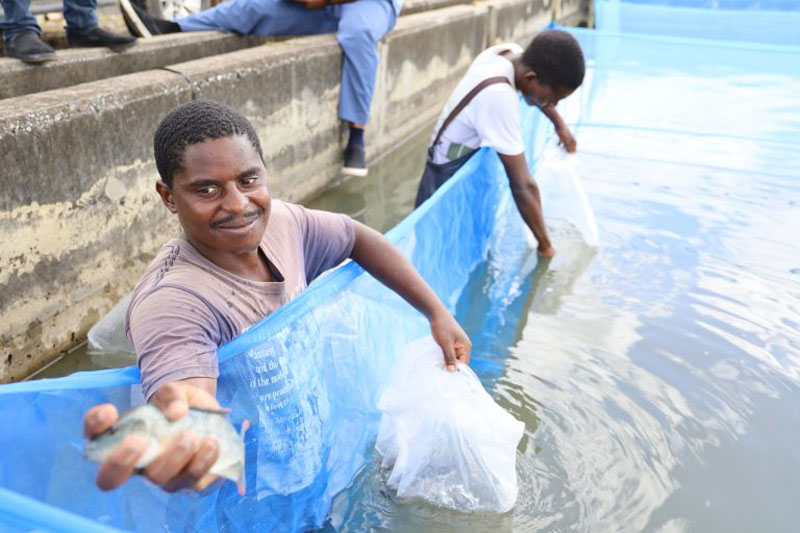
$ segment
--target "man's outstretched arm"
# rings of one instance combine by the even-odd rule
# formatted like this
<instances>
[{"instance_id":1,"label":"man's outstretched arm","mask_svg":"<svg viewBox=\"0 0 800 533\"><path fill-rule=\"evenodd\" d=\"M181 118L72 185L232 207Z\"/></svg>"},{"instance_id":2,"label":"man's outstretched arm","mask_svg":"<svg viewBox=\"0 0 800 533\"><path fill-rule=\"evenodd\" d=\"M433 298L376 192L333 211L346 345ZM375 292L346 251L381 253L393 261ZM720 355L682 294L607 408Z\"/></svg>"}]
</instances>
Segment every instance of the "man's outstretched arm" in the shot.
<instances>
[{"instance_id":1,"label":"man's outstretched arm","mask_svg":"<svg viewBox=\"0 0 800 533\"><path fill-rule=\"evenodd\" d=\"M358 222L354 222L355 240L351 258L373 276L402 297L410 304L428 318L433 338L442 349L448 370L455 371L456 359L464 363L468 363L471 349L471 343L467 335L447 310L444 305L412 265L391 242L378 232Z\"/></svg>"},{"instance_id":2,"label":"man's outstretched arm","mask_svg":"<svg viewBox=\"0 0 800 533\"><path fill-rule=\"evenodd\" d=\"M506 170L514 200L523 219L533 233L538 242L538 253L546 258L555 254L546 229L542 211L541 200L538 186L531 175L527 165L524 153L514 155L498 154Z\"/></svg>"}]
</instances>

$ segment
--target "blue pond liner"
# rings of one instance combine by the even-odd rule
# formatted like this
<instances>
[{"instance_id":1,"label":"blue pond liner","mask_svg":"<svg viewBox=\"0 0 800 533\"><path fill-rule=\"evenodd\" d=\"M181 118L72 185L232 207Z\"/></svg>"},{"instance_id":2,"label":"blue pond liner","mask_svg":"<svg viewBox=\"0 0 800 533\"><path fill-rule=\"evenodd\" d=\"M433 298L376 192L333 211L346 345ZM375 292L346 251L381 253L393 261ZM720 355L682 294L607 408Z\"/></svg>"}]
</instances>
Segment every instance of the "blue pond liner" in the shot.
<instances>
[{"instance_id":1,"label":"blue pond liner","mask_svg":"<svg viewBox=\"0 0 800 533\"><path fill-rule=\"evenodd\" d=\"M123 411L142 402L137 367L78 373L65 377L0 386L0 425L4 428L0 442L0 530L71 530L73 524L92 525L99 531L114 528L137 531L302 531L323 526L334 496L348 486L363 466L374 442L378 425L377 398L399 352L406 343L429 332L426 319L351 261L323 277L290 303L217 350L220 367L218 395L221 404L232 409L231 417L235 425L248 418L253 425L246 437L246 495L242 498L230 482L211 495L199 496L166 493L137 476L113 492L101 492L94 483L98 466L83 458L82 416L91 406L109 401ZM496 153L485 149L478 152L438 193L388 233L452 311L476 266L486 258L497 220L522 227L521 219L509 198L507 180ZM543 134L534 148L539 113L525 109L530 152L548 140Z\"/></svg>"},{"instance_id":2,"label":"blue pond liner","mask_svg":"<svg viewBox=\"0 0 800 533\"><path fill-rule=\"evenodd\" d=\"M240 498L231 484L206 497L164 493L139 477L110 493L100 492L94 484L97 466L83 459L82 415L97 403L112 402L123 410L142 401L137 368L78 373L68 377L0 386L0 531L120 529L142 531L300 531L324 525L333 497L348 486L364 465L378 427L377 398L401 346L428 331L426 321L408 305L352 263L331 272L282 309L219 349L219 402L231 408L235 424L249 418L254 425L247 435L247 495ZM684 159L695 165L737 173L755 171L792 178L800 176L800 163L794 147L800 144L800 47L755 40L712 40L677 34L650 36L618 26L614 31L573 31L584 49L591 72L584 87L565 104L582 139L607 138L610 157L628 152L648 161ZM523 231L498 157L486 149L479 151L451 181L388 234L452 310L465 304L461 298L500 236ZM538 112L523 106L523 125L531 161L552 141L551 127ZM514 312L516 299L504 309L489 299L484 329L504 320L504 311ZM729 84L730 94L711 91L702 103L704 76ZM645 5L662 9L694 9L701 17L726 16L737 9L709 9ZM484 361L484 378L502 374L502 361ZM524 255L517 243L494 254L501 259ZM648 94L635 99L621 87L648 87ZM775 34L789 31L777 23Z\"/></svg>"},{"instance_id":3,"label":"blue pond liner","mask_svg":"<svg viewBox=\"0 0 800 533\"><path fill-rule=\"evenodd\" d=\"M800 3L796 0L594 0L596 29L603 31L684 37L795 46L800 45Z\"/></svg>"}]
</instances>

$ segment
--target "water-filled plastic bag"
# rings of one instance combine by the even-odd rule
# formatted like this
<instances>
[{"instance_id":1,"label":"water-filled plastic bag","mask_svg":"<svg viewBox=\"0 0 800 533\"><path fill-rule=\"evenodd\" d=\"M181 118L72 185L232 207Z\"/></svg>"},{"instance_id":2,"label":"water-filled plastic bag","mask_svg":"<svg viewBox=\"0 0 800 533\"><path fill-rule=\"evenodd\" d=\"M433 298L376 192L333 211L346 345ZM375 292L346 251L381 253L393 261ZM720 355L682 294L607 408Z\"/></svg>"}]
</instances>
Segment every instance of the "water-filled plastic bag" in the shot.
<instances>
[{"instance_id":1,"label":"water-filled plastic bag","mask_svg":"<svg viewBox=\"0 0 800 533\"><path fill-rule=\"evenodd\" d=\"M417 499L461 511L484 511L505 512L512 508L517 498L516 451L525 425L495 403L482 386L476 373L459 361L456 372L448 372L445 368L442 352L431 336L426 336L408 344L404 349L387 387L377 404L382 416L375 449L383 456L382 465L388 472L387 484L400 498Z\"/></svg>"},{"instance_id":2,"label":"water-filled plastic bag","mask_svg":"<svg viewBox=\"0 0 800 533\"><path fill-rule=\"evenodd\" d=\"M127 353L134 353L133 347L125 332L125 320L128 306L130 302L131 295L129 294L123 298L88 331L88 340L90 348L103 351Z\"/></svg>"},{"instance_id":3,"label":"water-filled plastic bag","mask_svg":"<svg viewBox=\"0 0 800 533\"><path fill-rule=\"evenodd\" d=\"M557 220L565 221L572 225L578 230L586 244L596 248L599 242L598 231L593 210L590 204L579 174L579 163L578 156L570 154L558 147L553 147L544 155L535 176L540 192L544 217L548 223Z\"/></svg>"}]
</instances>

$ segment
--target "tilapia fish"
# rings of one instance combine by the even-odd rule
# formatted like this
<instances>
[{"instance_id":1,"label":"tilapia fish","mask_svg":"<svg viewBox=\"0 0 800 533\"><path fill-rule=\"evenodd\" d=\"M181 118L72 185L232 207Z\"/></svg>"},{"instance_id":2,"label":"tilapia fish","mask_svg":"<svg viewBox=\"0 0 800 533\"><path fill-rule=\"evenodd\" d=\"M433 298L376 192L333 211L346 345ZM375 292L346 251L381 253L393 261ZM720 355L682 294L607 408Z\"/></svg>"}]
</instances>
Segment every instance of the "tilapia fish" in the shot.
<instances>
[{"instance_id":1,"label":"tilapia fish","mask_svg":"<svg viewBox=\"0 0 800 533\"><path fill-rule=\"evenodd\" d=\"M210 474L229 479L238 484L240 494L244 495L245 487L244 434L249 426L249 421L245 420L238 434L227 418L225 411L220 411L191 408L187 414L175 421L171 421L157 408L148 403L128 411L109 429L93 438L86 446L86 455L90 460L101 462L129 435L137 435L147 441L147 449L137 464L136 468L144 468L165 449L185 430L191 430L201 439L209 435L217 436L220 446L219 457L210 470Z\"/></svg>"}]
</instances>

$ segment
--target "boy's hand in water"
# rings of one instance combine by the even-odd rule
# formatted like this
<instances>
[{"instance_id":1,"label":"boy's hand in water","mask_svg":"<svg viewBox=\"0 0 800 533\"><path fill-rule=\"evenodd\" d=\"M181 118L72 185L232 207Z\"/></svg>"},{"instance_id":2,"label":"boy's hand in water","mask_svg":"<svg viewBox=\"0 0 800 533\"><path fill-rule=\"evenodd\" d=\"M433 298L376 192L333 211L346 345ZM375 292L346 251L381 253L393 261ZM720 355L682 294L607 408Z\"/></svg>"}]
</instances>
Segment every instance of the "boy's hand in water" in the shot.
<instances>
[{"instance_id":1,"label":"boy's hand in water","mask_svg":"<svg viewBox=\"0 0 800 533\"><path fill-rule=\"evenodd\" d=\"M467 335L457 322L446 310L442 310L430 319L431 332L434 339L443 351L446 369L452 372L456 370L456 360L468 365L469 363L472 344Z\"/></svg>"},{"instance_id":2,"label":"boy's hand in water","mask_svg":"<svg viewBox=\"0 0 800 533\"><path fill-rule=\"evenodd\" d=\"M214 477L207 474L219 456L219 442L213 436L201 440L189 431L183 435L146 466L142 473L151 481L169 492L190 488L201 490L214 481ZM172 421L185 415L191 407L220 410L220 406L212 394L208 392L209 385L205 383L193 383L203 381L214 382L211 386L215 388L215 380L197 378L165 384L159 388L149 401L157 407ZM132 435L125 438L101 465L96 480L98 486L103 490L111 490L122 484L134 473L135 465L146 450L146 442L138 436ZM94 407L87 412L84 418L84 432L90 439L112 426L119 417L116 407L110 404L103 404Z\"/></svg>"},{"instance_id":3,"label":"boy's hand in water","mask_svg":"<svg viewBox=\"0 0 800 533\"><path fill-rule=\"evenodd\" d=\"M537 252L541 257L546 258L550 258L554 256L556 252L554 248L550 245L542 246L541 245L537 247Z\"/></svg>"},{"instance_id":4,"label":"boy's hand in water","mask_svg":"<svg viewBox=\"0 0 800 533\"><path fill-rule=\"evenodd\" d=\"M575 153L577 144L575 139L568 127L564 125L555 129L560 141L560 142L569 153Z\"/></svg>"}]
</instances>

